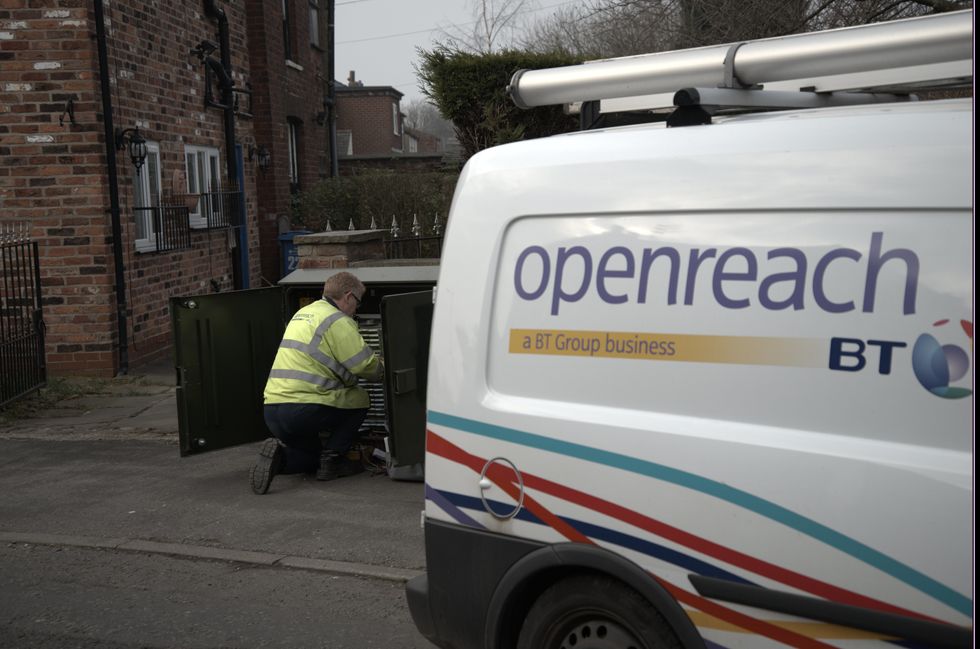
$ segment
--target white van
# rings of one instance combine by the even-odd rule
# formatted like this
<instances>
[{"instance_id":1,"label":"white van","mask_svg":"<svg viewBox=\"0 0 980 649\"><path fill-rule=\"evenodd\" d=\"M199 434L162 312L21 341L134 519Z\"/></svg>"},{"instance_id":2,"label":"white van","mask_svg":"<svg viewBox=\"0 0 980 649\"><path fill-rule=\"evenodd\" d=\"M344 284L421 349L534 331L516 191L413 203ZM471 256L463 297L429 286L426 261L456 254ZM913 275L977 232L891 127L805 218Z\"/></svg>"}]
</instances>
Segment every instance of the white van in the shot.
<instances>
[{"instance_id":1,"label":"white van","mask_svg":"<svg viewBox=\"0 0 980 649\"><path fill-rule=\"evenodd\" d=\"M414 622L425 636L444 648L766 647L971 646L973 605L973 174L972 99L887 103L732 115L702 105L711 123L666 129L663 123L586 131L489 149L467 162L454 198L436 293L428 377L424 516L428 572L407 585ZM821 103L860 101L862 96L797 93ZM972 39L972 11L957 15L959 33ZM604 65L575 66L595 84ZM895 53L909 48L891 34L883 36ZM756 94L750 101L784 103L788 98ZM931 18L904 22L932 29ZM732 97L768 91L736 88ZM574 68L541 73L575 76Z\"/></svg>"}]
</instances>

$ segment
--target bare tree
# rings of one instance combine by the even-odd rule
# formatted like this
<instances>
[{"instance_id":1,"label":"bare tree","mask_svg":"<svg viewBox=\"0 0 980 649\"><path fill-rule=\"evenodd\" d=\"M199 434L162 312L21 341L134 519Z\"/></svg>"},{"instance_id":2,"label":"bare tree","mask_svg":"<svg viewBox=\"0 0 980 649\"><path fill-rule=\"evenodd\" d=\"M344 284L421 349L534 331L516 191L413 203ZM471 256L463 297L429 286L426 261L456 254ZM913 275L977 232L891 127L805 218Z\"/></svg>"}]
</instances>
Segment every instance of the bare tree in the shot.
<instances>
[{"instance_id":1,"label":"bare tree","mask_svg":"<svg viewBox=\"0 0 980 649\"><path fill-rule=\"evenodd\" d=\"M589 58L603 58L740 41L891 20L972 7L972 1L952 0L592 0L582 8L558 10L551 17L538 21L527 29L522 44L529 49L540 52L554 51Z\"/></svg>"},{"instance_id":2,"label":"bare tree","mask_svg":"<svg viewBox=\"0 0 980 649\"><path fill-rule=\"evenodd\" d=\"M683 0L679 3L682 14L680 24L681 28L674 38L675 47L682 48L750 40L791 33L804 23L806 0L783 0L777 3L770 0Z\"/></svg>"},{"instance_id":3,"label":"bare tree","mask_svg":"<svg viewBox=\"0 0 980 649\"><path fill-rule=\"evenodd\" d=\"M452 123L441 115L436 106L426 99L418 98L411 101L403 108L405 115L405 123L408 127L434 135L442 139L444 144L455 135Z\"/></svg>"},{"instance_id":4,"label":"bare tree","mask_svg":"<svg viewBox=\"0 0 980 649\"><path fill-rule=\"evenodd\" d=\"M526 31L521 43L530 50L541 52L555 52L588 58L612 57L668 49L672 46L671 36L677 29L676 0L645 0L617 3L600 0L594 0L585 6L559 9L550 17L532 24Z\"/></svg>"},{"instance_id":5,"label":"bare tree","mask_svg":"<svg viewBox=\"0 0 980 649\"><path fill-rule=\"evenodd\" d=\"M442 31L450 47L462 51L485 54L499 50L501 46L513 42L516 32L520 27L519 16L529 10L534 0L469 0L474 21L461 25L454 25Z\"/></svg>"},{"instance_id":6,"label":"bare tree","mask_svg":"<svg viewBox=\"0 0 980 649\"><path fill-rule=\"evenodd\" d=\"M972 8L973 1L947 0L899 0L888 2L884 0L815 0L807 3L807 11L802 27L797 31L811 31L887 21L918 16Z\"/></svg>"}]
</instances>

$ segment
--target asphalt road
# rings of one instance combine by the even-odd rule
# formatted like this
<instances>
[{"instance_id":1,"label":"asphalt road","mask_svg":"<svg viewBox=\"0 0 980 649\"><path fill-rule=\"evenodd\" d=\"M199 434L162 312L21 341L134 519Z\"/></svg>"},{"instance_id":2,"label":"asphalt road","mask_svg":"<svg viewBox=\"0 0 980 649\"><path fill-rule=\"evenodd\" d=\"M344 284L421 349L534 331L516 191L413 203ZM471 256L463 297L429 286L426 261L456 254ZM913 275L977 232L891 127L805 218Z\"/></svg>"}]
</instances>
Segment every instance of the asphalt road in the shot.
<instances>
[{"instance_id":1,"label":"asphalt road","mask_svg":"<svg viewBox=\"0 0 980 649\"><path fill-rule=\"evenodd\" d=\"M289 647L294 648L433 647L415 630L405 602L404 581L425 569L422 527L423 485L363 474L325 484L304 476L278 476L268 495L254 496L248 485L248 470L256 456L256 444L182 459L173 439L150 435L29 437L0 431L0 628L0 648L214 648Z\"/></svg>"},{"instance_id":2,"label":"asphalt road","mask_svg":"<svg viewBox=\"0 0 980 649\"><path fill-rule=\"evenodd\" d=\"M343 648L432 648L412 624L400 582L331 575L319 572L95 549L9 543L0 545L0 647L48 649L90 649Z\"/></svg>"},{"instance_id":3,"label":"asphalt road","mask_svg":"<svg viewBox=\"0 0 980 649\"><path fill-rule=\"evenodd\" d=\"M424 547L420 518L424 502L422 483L396 482L382 476L361 475L325 483L300 475L277 476L268 495L256 496L249 487L248 471L257 456L257 445L243 446L181 459L173 441L131 439L85 441L0 439L0 532L69 535L107 539L125 539L274 553L419 571L425 568Z\"/></svg>"}]
</instances>

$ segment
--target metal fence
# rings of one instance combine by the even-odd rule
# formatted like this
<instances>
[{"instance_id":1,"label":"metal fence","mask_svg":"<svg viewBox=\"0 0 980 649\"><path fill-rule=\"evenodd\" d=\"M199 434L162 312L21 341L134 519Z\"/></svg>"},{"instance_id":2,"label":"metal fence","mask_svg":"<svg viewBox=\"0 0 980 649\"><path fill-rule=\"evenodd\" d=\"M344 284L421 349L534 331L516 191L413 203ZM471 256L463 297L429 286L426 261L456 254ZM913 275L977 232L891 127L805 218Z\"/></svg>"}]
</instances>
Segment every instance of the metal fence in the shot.
<instances>
[{"instance_id":1,"label":"metal fence","mask_svg":"<svg viewBox=\"0 0 980 649\"><path fill-rule=\"evenodd\" d=\"M154 250L159 252L189 248L191 243L189 216L189 208L182 204L134 208L135 219L141 224L144 231L150 234L150 238L154 243Z\"/></svg>"},{"instance_id":2,"label":"metal fence","mask_svg":"<svg viewBox=\"0 0 980 649\"><path fill-rule=\"evenodd\" d=\"M417 216L413 216L413 222L407 235L403 233L394 216L392 222L391 227L386 229L386 235L383 241L386 259L409 259L440 258L443 238L443 226L438 215L433 218L429 234L425 234ZM373 216L367 229L372 230L382 230ZM347 229L351 231L358 229L351 218ZM333 231L329 219L325 226L325 231Z\"/></svg>"},{"instance_id":3,"label":"metal fence","mask_svg":"<svg viewBox=\"0 0 980 649\"><path fill-rule=\"evenodd\" d=\"M242 225L240 207L244 199L241 191L233 187L228 189L197 194L177 194L167 196L165 200L166 205L175 209L182 206L186 207L189 219L194 228L216 229Z\"/></svg>"},{"instance_id":4,"label":"metal fence","mask_svg":"<svg viewBox=\"0 0 980 649\"><path fill-rule=\"evenodd\" d=\"M442 235L413 235L406 237L387 237L384 241L386 259L437 258L441 257Z\"/></svg>"},{"instance_id":5,"label":"metal fence","mask_svg":"<svg viewBox=\"0 0 980 649\"><path fill-rule=\"evenodd\" d=\"M38 244L30 240L28 226L0 225L0 408L46 385L46 361L44 351L44 325L42 314Z\"/></svg>"},{"instance_id":6,"label":"metal fence","mask_svg":"<svg viewBox=\"0 0 980 649\"><path fill-rule=\"evenodd\" d=\"M438 216L433 219L430 234L425 234L416 215L408 235L403 235L395 218L392 219L392 224L384 241L385 255L386 259L440 258L443 238L443 227ZM375 221L372 219L371 229L376 229Z\"/></svg>"},{"instance_id":7,"label":"metal fence","mask_svg":"<svg viewBox=\"0 0 980 649\"><path fill-rule=\"evenodd\" d=\"M201 194L200 208L207 221L208 229L222 228L232 226L241 225L240 212L240 204L243 199L241 191L234 189Z\"/></svg>"}]
</instances>

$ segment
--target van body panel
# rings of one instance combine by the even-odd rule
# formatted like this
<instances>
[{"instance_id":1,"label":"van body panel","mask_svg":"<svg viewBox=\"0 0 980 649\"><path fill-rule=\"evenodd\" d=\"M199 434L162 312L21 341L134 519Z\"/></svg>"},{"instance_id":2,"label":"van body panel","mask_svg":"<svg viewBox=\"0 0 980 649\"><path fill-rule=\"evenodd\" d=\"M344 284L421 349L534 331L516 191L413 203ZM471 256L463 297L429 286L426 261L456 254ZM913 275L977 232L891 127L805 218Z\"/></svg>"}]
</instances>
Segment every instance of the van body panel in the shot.
<instances>
[{"instance_id":1,"label":"van body panel","mask_svg":"<svg viewBox=\"0 0 980 649\"><path fill-rule=\"evenodd\" d=\"M490 149L471 158L459 180L447 231L432 332L427 407L426 516L429 520L538 543L583 543L612 550L650 573L678 601L705 639L726 647L802 646L813 641L860 647L890 639L884 629L868 631L705 597L689 581L694 574L932 623L972 625L973 346L972 108L968 100L750 115L687 128L633 127L560 136Z\"/></svg>"}]
</instances>

